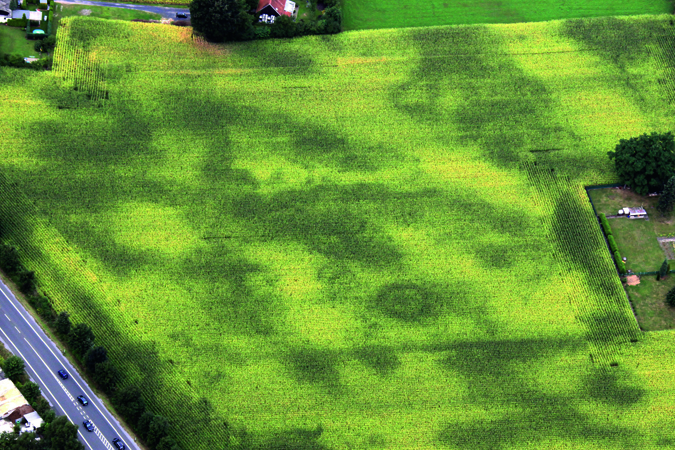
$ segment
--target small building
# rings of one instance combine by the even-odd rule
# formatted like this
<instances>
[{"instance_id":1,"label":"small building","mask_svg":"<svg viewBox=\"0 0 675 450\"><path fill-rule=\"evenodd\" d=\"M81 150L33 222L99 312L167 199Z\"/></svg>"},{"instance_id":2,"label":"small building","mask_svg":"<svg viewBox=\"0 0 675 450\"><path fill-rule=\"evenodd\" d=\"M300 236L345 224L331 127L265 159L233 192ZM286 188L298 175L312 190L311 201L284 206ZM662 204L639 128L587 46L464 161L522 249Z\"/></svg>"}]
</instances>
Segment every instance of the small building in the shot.
<instances>
[{"instance_id":1,"label":"small building","mask_svg":"<svg viewBox=\"0 0 675 450\"><path fill-rule=\"evenodd\" d=\"M24 422L22 429L23 431L34 432L42 425L43 421L37 412L33 411L23 416Z\"/></svg>"},{"instance_id":2,"label":"small building","mask_svg":"<svg viewBox=\"0 0 675 450\"><path fill-rule=\"evenodd\" d=\"M643 207L639 207L637 208L628 208L628 217L631 219L637 219L646 218L647 214Z\"/></svg>"},{"instance_id":3,"label":"small building","mask_svg":"<svg viewBox=\"0 0 675 450\"><path fill-rule=\"evenodd\" d=\"M263 21L267 23L273 23L275 18L284 15L291 17L294 11L296 6L295 2L288 0L260 0L256 12L260 14L261 18L260 21ZM266 16L264 21L262 16Z\"/></svg>"}]
</instances>

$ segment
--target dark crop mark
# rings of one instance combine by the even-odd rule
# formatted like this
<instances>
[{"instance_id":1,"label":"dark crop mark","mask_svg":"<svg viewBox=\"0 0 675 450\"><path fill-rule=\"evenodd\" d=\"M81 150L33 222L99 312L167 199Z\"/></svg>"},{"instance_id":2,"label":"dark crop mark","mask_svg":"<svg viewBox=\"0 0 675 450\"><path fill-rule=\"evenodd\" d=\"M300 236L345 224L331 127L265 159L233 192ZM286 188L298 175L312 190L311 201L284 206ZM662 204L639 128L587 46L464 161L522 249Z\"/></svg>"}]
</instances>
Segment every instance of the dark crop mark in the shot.
<instances>
[{"instance_id":1,"label":"dark crop mark","mask_svg":"<svg viewBox=\"0 0 675 450\"><path fill-rule=\"evenodd\" d=\"M415 283L392 283L381 288L375 297L375 306L387 316L407 322L418 322L427 318L436 316L443 300L430 289Z\"/></svg>"},{"instance_id":2,"label":"dark crop mark","mask_svg":"<svg viewBox=\"0 0 675 450\"><path fill-rule=\"evenodd\" d=\"M362 363L376 371L381 376L385 376L396 370L401 364L399 359L395 350L389 347L380 345L370 345L359 348L355 351L355 355Z\"/></svg>"}]
</instances>

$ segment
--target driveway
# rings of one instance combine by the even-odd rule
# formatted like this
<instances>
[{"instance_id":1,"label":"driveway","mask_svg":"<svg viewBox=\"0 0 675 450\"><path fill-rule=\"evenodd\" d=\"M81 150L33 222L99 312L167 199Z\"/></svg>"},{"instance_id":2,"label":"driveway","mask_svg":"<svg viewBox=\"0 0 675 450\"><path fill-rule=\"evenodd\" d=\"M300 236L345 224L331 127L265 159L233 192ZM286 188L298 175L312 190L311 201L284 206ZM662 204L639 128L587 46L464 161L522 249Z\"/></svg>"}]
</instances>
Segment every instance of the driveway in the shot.
<instances>
[{"instance_id":1,"label":"driveway","mask_svg":"<svg viewBox=\"0 0 675 450\"><path fill-rule=\"evenodd\" d=\"M67 4L74 4L87 5L133 9L146 12L159 14L164 18L169 18L176 19L176 13L184 13L189 14L189 9L185 7L167 7L157 6L139 5L123 3L117 3L97 1L81 0L56 0L56 3Z\"/></svg>"}]
</instances>

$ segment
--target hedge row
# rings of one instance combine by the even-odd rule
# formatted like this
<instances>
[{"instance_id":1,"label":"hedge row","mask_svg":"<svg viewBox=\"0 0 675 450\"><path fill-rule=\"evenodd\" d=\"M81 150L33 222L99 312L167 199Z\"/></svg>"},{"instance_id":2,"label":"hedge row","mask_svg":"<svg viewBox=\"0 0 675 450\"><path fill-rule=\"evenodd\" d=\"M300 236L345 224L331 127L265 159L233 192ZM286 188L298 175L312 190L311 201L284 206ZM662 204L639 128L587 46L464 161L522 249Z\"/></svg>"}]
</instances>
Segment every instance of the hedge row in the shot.
<instances>
[{"instance_id":1,"label":"hedge row","mask_svg":"<svg viewBox=\"0 0 675 450\"><path fill-rule=\"evenodd\" d=\"M608 237L612 235L612 232L611 227L605 214L601 213L599 216L601 225L606 236Z\"/></svg>"},{"instance_id":2,"label":"hedge row","mask_svg":"<svg viewBox=\"0 0 675 450\"><path fill-rule=\"evenodd\" d=\"M614 257L615 263L620 274L623 275L627 273L627 271L625 265L619 252L617 251L615 252L614 253Z\"/></svg>"},{"instance_id":3,"label":"hedge row","mask_svg":"<svg viewBox=\"0 0 675 450\"><path fill-rule=\"evenodd\" d=\"M22 28L27 26L28 21L29 20L21 18L23 19L8 19L6 23L7 23L7 26L14 27L20 27Z\"/></svg>"}]
</instances>

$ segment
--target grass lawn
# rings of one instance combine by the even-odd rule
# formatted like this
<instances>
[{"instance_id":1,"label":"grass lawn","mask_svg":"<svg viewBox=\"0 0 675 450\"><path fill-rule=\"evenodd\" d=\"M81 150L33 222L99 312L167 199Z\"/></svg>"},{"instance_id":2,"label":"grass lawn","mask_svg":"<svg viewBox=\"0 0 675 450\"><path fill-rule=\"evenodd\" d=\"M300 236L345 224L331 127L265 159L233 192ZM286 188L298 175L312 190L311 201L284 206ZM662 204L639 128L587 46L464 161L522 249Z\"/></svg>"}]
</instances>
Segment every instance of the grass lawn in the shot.
<instances>
[{"instance_id":1,"label":"grass lawn","mask_svg":"<svg viewBox=\"0 0 675 450\"><path fill-rule=\"evenodd\" d=\"M654 234L652 224L648 220L636 219L617 218L609 220L613 233L622 256L627 258L626 267L636 272L641 272L658 271L665 257L665 253L661 248Z\"/></svg>"},{"instance_id":2,"label":"grass lawn","mask_svg":"<svg viewBox=\"0 0 675 450\"><path fill-rule=\"evenodd\" d=\"M136 19L151 20L161 20L161 15L159 14L122 8L94 6L90 5L69 5L58 4L54 12L57 17L57 21L63 18L73 16L86 16L114 20L132 20Z\"/></svg>"},{"instance_id":3,"label":"grass lawn","mask_svg":"<svg viewBox=\"0 0 675 450\"><path fill-rule=\"evenodd\" d=\"M649 217L656 236L675 236L675 218L672 213L666 217L662 217L660 213L655 209L658 202L658 197L647 197L641 196L629 190L618 189L614 188L608 188L606 189L600 189L590 190L589 193L595 207L597 214L603 213L607 215L616 215L619 209L626 207L630 207L643 206Z\"/></svg>"},{"instance_id":4,"label":"grass lawn","mask_svg":"<svg viewBox=\"0 0 675 450\"><path fill-rule=\"evenodd\" d=\"M33 56L37 56L40 54L34 50L34 41L30 41L25 38L26 32L20 28L16 27L9 27L5 25L0 25L0 52L12 54L17 53L24 57Z\"/></svg>"},{"instance_id":5,"label":"grass lawn","mask_svg":"<svg viewBox=\"0 0 675 450\"><path fill-rule=\"evenodd\" d=\"M630 298L639 323L642 329L646 331L653 331L671 329L675 328L675 309L668 307L665 303L665 297L667 292L675 286L675 275L670 275L665 281L657 281L655 276L645 276L641 277L640 284L636 286L625 286Z\"/></svg>"},{"instance_id":6,"label":"grass lawn","mask_svg":"<svg viewBox=\"0 0 675 450\"><path fill-rule=\"evenodd\" d=\"M345 0L343 8L344 21L343 26L345 30L382 28L417 27L424 26L460 24L533 22L557 19L620 15L653 14L672 12L672 3L667 0L639 0L625 1L603 0L544 0L540 1L526 0L480 1L452 0L433 0L429 1L411 0L400 2L393 2L382 0L367 2L360 0Z\"/></svg>"}]
</instances>

